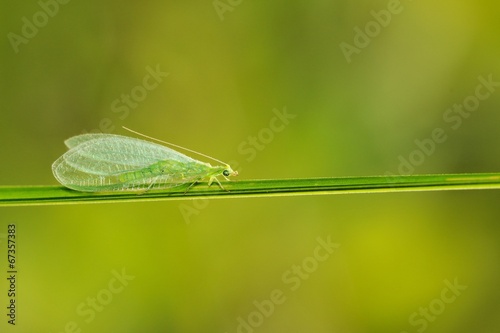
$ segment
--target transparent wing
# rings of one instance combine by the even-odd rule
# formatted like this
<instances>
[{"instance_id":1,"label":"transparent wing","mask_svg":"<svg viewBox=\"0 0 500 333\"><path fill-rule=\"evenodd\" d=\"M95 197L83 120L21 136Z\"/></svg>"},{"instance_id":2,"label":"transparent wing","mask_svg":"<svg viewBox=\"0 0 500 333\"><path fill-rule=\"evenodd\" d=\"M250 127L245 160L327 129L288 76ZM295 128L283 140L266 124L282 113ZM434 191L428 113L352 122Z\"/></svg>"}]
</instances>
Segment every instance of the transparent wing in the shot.
<instances>
[{"instance_id":1,"label":"transparent wing","mask_svg":"<svg viewBox=\"0 0 500 333\"><path fill-rule=\"evenodd\" d=\"M63 155L65 162L75 168L86 172L98 174L109 174L143 168L160 161L168 160L172 160L184 163L199 162L185 155L167 147L147 141L123 136L106 134L85 134L66 140L73 144L77 144L73 148Z\"/></svg>"},{"instance_id":2,"label":"transparent wing","mask_svg":"<svg viewBox=\"0 0 500 333\"><path fill-rule=\"evenodd\" d=\"M60 183L70 188L85 191L120 190L131 190L151 187L153 183L163 184L163 187L175 186L200 178L196 173L182 179L182 181L175 182L180 170L176 170L174 174L168 173L157 174L146 168L161 161L170 161L179 168L185 167L189 169L195 169L201 166L206 168L206 164L200 162L167 147L143 140L122 136L106 134L86 134L67 139L66 143L71 149L53 163L52 167L54 175ZM123 174L129 174L135 172L144 172L145 176L129 177L123 178Z\"/></svg>"},{"instance_id":3,"label":"transparent wing","mask_svg":"<svg viewBox=\"0 0 500 333\"><path fill-rule=\"evenodd\" d=\"M116 135L100 133L87 133L89 134L85 134L74 136L66 140L65 141L65 145L69 148L73 148L80 144L91 140L104 138L109 137L121 137L117 135Z\"/></svg>"}]
</instances>

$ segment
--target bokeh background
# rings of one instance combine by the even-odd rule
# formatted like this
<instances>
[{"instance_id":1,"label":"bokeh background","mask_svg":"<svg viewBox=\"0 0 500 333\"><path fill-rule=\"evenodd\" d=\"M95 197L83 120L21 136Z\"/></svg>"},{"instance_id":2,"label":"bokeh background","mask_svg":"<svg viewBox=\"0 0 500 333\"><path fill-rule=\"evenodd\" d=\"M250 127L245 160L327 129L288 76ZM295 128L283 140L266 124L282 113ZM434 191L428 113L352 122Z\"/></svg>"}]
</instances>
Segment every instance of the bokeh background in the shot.
<instances>
[{"instance_id":1,"label":"bokeh background","mask_svg":"<svg viewBox=\"0 0 500 333\"><path fill-rule=\"evenodd\" d=\"M90 130L124 134L123 126L212 155L240 169L240 179L370 175L410 173L500 172L499 125L500 87L496 87L473 111L463 116L446 110L474 95L482 77L500 81L500 7L496 0L468 1L280 1L262 2L239 0L163 2L165 1L1 1L1 47L0 178L1 185L57 184L49 166L65 150L64 139ZM10 332L391 332L500 332L500 218L499 191L475 191L386 194L25 207L2 207L0 215L0 235L4 254L8 223L18 225L18 319L14 328L2 312L0 330ZM437 127L443 130L447 138L409 170L400 165L419 149L415 140L428 140ZM0 308L6 313L8 284L5 277L0 284ZM277 114L290 114L278 131L269 129ZM336 244L327 257L317 238ZM155 82L149 76L155 69L159 73ZM367 29L371 36L358 33Z\"/></svg>"}]
</instances>

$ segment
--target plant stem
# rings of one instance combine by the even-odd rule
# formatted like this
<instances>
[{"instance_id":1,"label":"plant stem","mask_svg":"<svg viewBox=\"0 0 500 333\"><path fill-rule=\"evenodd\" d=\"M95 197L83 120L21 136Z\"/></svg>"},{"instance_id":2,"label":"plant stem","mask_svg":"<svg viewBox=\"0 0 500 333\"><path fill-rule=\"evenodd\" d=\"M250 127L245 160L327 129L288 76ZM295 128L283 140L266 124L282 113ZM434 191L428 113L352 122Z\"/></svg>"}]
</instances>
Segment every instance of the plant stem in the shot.
<instances>
[{"instance_id":1,"label":"plant stem","mask_svg":"<svg viewBox=\"0 0 500 333\"><path fill-rule=\"evenodd\" d=\"M0 186L0 205L18 206L58 204L138 201L177 200L183 200L196 199L201 197L208 198L262 197L304 195L392 192L485 189L500 189L500 173L483 173L481 174L448 174L426 175L350 177L332 178L279 179L259 180L247 180L227 182L222 183L226 191L222 189L215 184L210 187L205 183L199 183L192 187L186 193L186 187L182 186L159 190L151 190L143 193L131 192L79 192L59 186Z\"/></svg>"}]
</instances>

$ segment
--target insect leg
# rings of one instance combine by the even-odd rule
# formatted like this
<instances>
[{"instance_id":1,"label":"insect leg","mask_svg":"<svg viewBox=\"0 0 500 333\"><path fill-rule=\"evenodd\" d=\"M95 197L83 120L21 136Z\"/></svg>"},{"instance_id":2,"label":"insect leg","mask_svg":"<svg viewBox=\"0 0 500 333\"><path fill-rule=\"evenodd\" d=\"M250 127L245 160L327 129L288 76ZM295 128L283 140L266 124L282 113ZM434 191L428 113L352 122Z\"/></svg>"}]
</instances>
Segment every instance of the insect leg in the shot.
<instances>
[{"instance_id":1,"label":"insect leg","mask_svg":"<svg viewBox=\"0 0 500 333\"><path fill-rule=\"evenodd\" d=\"M149 191L156 182L159 177L159 176L156 177L151 179L151 180L147 188L143 190L138 192L138 195L141 195Z\"/></svg>"},{"instance_id":2,"label":"insect leg","mask_svg":"<svg viewBox=\"0 0 500 333\"><path fill-rule=\"evenodd\" d=\"M208 184L210 187L214 180L217 182L221 189L226 190L224 191L230 192L224 188L216 176L211 176L209 180Z\"/></svg>"},{"instance_id":3,"label":"insect leg","mask_svg":"<svg viewBox=\"0 0 500 333\"><path fill-rule=\"evenodd\" d=\"M203 178L199 178L197 179L191 183L184 193L185 194L197 183Z\"/></svg>"}]
</instances>

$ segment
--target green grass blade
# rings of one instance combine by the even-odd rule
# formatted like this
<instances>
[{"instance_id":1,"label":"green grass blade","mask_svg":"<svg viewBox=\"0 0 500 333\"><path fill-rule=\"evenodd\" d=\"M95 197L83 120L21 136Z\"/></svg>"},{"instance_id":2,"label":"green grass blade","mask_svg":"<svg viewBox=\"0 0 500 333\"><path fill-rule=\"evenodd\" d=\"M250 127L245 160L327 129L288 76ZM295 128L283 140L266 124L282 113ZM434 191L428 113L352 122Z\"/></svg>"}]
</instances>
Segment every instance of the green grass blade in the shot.
<instances>
[{"instance_id":1,"label":"green grass blade","mask_svg":"<svg viewBox=\"0 0 500 333\"><path fill-rule=\"evenodd\" d=\"M263 197L278 196L309 195L390 192L419 191L480 189L500 189L500 173L484 173L480 174L445 174L431 175L391 176L348 177L334 178L280 179L231 181L222 183L227 192L223 190L215 184L210 187L205 183L201 183L194 186L185 194L186 187L179 187L166 190L152 190L141 194L126 192L106 192L96 193L78 192L59 186L0 186L0 205L7 206L41 205L54 204L117 202L133 201L182 200L195 199L200 197L209 198Z\"/></svg>"}]
</instances>

